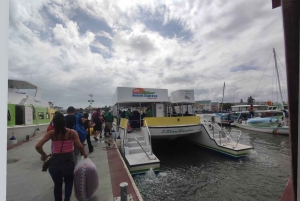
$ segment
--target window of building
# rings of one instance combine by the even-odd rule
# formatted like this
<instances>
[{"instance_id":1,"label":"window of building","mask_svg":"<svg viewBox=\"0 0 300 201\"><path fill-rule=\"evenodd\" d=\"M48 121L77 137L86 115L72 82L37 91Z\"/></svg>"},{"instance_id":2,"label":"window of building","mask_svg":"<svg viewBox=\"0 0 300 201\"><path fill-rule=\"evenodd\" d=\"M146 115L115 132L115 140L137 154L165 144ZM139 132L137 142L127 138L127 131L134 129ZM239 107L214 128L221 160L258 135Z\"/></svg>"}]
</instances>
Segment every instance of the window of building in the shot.
<instances>
[{"instance_id":1,"label":"window of building","mask_svg":"<svg viewBox=\"0 0 300 201\"><path fill-rule=\"evenodd\" d=\"M11 117L10 112L11 111L7 110L7 121L11 121Z\"/></svg>"},{"instance_id":2,"label":"window of building","mask_svg":"<svg viewBox=\"0 0 300 201\"><path fill-rule=\"evenodd\" d=\"M42 112L37 113L39 114L39 119L44 119L44 113Z\"/></svg>"}]
</instances>

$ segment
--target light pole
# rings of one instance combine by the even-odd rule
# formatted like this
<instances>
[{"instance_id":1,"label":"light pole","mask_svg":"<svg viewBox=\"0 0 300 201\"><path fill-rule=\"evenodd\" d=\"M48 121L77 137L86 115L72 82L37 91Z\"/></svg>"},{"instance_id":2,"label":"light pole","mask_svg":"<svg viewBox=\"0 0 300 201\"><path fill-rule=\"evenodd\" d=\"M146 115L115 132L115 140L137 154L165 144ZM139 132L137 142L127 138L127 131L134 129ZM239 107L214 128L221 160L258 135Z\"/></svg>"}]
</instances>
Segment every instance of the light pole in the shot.
<instances>
[{"instance_id":1,"label":"light pole","mask_svg":"<svg viewBox=\"0 0 300 201\"><path fill-rule=\"evenodd\" d=\"M94 95L93 94L89 94L89 97L90 95L91 99L87 101L90 102L89 108L90 110L90 114L91 112L91 108L92 102L94 102L92 98Z\"/></svg>"}]
</instances>

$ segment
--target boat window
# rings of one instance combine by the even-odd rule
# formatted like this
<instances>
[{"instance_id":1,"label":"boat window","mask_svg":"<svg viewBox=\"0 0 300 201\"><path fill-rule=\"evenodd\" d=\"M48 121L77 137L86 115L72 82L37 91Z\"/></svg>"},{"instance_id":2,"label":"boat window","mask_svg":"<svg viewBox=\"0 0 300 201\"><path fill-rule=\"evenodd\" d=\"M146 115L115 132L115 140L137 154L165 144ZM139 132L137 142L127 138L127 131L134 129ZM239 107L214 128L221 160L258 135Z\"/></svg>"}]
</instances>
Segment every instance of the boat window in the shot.
<instances>
[{"instance_id":1,"label":"boat window","mask_svg":"<svg viewBox=\"0 0 300 201\"><path fill-rule=\"evenodd\" d=\"M11 121L11 115L9 110L7 110L7 121Z\"/></svg>"},{"instance_id":2,"label":"boat window","mask_svg":"<svg viewBox=\"0 0 300 201\"><path fill-rule=\"evenodd\" d=\"M50 117L48 112L46 112L46 118L49 119Z\"/></svg>"},{"instance_id":3,"label":"boat window","mask_svg":"<svg viewBox=\"0 0 300 201\"><path fill-rule=\"evenodd\" d=\"M39 119L44 119L44 113L42 112L37 113L39 114Z\"/></svg>"},{"instance_id":4,"label":"boat window","mask_svg":"<svg viewBox=\"0 0 300 201\"><path fill-rule=\"evenodd\" d=\"M33 120L37 119L36 118L35 108L33 106L32 114L33 112Z\"/></svg>"}]
</instances>

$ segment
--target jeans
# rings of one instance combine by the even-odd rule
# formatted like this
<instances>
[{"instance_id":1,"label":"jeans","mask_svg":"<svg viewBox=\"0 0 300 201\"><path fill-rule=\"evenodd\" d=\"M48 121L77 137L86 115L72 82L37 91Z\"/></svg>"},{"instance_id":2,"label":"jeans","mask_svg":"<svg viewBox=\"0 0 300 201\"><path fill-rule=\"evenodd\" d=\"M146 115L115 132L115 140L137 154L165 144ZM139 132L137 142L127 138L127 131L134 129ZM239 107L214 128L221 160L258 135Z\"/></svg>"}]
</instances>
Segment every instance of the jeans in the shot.
<instances>
[{"instance_id":1,"label":"jeans","mask_svg":"<svg viewBox=\"0 0 300 201\"><path fill-rule=\"evenodd\" d=\"M89 152L92 152L93 151L93 147L91 143L90 137L90 133L88 130L88 134L86 136L87 143L88 145Z\"/></svg>"},{"instance_id":2,"label":"jeans","mask_svg":"<svg viewBox=\"0 0 300 201\"><path fill-rule=\"evenodd\" d=\"M73 183L73 178L74 166L73 164L73 169L67 172L63 172L61 168L63 164L70 163L74 163L72 159L68 158L58 157L60 158L53 157L50 164L49 168L49 172L51 176L54 183L54 193L55 201L62 201L62 190L63 180L65 184L65 197L64 201L70 201L70 198L72 193ZM72 156L73 158L73 153Z\"/></svg>"}]
</instances>

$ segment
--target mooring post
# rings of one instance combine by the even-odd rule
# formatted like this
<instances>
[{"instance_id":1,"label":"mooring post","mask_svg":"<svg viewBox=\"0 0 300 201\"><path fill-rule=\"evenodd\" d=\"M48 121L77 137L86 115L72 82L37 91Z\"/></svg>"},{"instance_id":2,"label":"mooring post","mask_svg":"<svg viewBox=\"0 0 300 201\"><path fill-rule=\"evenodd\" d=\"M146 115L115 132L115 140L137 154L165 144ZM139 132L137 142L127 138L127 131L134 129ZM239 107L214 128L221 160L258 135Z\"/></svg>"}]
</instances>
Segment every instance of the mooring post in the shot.
<instances>
[{"instance_id":1,"label":"mooring post","mask_svg":"<svg viewBox=\"0 0 300 201\"><path fill-rule=\"evenodd\" d=\"M121 192L120 197L121 195L121 201L127 201L127 189L128 183L126 182L122 182L120 185Z\"/></svg>"}]
</instances>

